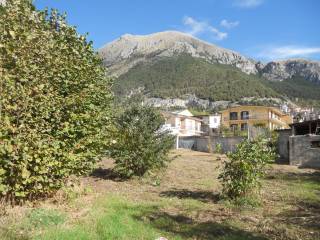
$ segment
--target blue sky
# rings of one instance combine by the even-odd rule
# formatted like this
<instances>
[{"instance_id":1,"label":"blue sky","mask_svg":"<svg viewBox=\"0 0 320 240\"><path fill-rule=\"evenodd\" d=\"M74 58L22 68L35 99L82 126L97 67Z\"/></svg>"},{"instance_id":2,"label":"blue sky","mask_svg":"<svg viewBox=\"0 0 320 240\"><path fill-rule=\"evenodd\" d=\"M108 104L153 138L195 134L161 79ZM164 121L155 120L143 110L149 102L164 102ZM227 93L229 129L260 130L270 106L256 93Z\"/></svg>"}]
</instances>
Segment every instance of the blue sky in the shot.
<instances>
[{"instance_id":1,"label":"blue sky","mask_svg":"<svg viewBox=\"0 0 320 240\"><path fill-rule=\"evenodd\" d=\"M76 26L80 33L89 33L89 39L93 41L96 49L126 33L143 35L166 30L176 30L186 32L204 40L223 47L237 51L247 56L264 61L287 58L295 58L299 57L320 60L320 0L112 0L92 0L88 1L82 0L35 0L36 5L40 10L45 7L56 8L63 12L67 12L69 23Z\"/></svg>"}]
</instances>

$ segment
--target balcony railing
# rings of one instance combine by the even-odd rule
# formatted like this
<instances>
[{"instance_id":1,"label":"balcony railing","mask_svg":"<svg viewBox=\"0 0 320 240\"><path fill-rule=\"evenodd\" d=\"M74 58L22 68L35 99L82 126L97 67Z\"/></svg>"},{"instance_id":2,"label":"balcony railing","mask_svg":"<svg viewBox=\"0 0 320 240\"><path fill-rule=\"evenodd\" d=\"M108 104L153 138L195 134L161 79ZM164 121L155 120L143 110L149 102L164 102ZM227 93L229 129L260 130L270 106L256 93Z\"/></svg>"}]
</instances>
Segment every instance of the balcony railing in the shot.
<instances>
[{"instance_id":1,"label":"balcony railing","mask_svg":"<svg viewBox=\"0 0 320 240\"><path fill-rule=\"evenodd\" d=\"M283 121L278 117L274 117L270 118L269 115L265 114L250 114L252 115L248 115L236 118L232 117L224 117L223 120L226 121L238 121L255 120L273 120L280 123L285 124L287 123Z\"/></svg>"},{"instance_id":2,"label":"balcony railing","mask_svg":"<svg viewBox=\"0 0 320 240\"><path fill-rule=\"evenodd\" d=\"M232 118L228 117L224 117L223 120L226 121L230 121L245 120L255 119L258 120L266 120L270 117L268 115L264 114L265 115L254 114L252 115L248 115L240 117L240 115L238 118L230 117Z\"/></svg>"},{"instance_id":3,"label":"balcony railing","mask_svg":"<svg viewBox=\"0 0 320 240\"><path fill-rule=\"evenodd\" d=\"M177 135L175 134L190 135L199 135L203 134L203 131L194 129L192 128L184 128L176 127L166 126L166 129L172 132L172 134L173 134Z\"/></svg>"}]
</instances>

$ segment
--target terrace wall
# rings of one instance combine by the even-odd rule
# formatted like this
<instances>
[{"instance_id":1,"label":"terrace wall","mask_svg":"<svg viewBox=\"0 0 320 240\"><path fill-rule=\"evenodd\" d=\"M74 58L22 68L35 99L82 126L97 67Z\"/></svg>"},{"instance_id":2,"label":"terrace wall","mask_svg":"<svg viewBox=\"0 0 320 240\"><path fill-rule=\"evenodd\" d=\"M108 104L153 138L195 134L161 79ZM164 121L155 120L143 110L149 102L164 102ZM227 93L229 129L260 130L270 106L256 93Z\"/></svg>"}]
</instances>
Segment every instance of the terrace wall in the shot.
<instances>
[{"instance_id":1,"label":"terrace wall","mask_svg":"<svg viewBox=\"0 0 320 240\"><path fill-rule=\"evenodd\" d=\"M216 151L216 147L219 143L220 144L222 149L222 153L232 152L236 150L236 145L243 141L246 138L242 137L224 137L214 136L210 137L206 136L193 136L191 137L179 137L179 148L184 148L202 152L214 152Z\"/></svg>"}]
</instances>

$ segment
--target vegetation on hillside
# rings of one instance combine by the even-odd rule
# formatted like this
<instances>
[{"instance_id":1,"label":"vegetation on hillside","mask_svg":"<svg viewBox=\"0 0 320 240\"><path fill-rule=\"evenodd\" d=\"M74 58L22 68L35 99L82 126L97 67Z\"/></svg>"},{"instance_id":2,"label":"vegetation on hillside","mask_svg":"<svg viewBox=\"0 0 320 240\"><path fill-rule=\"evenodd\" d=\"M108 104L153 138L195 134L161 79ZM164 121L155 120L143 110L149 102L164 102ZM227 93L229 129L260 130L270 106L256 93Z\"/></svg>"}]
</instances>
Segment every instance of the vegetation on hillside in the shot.
<instances>
[{"instance_id":1,"label":"vegetation on hillside","mask_svg":"<svg viewBox=\"0 0 320 240\"><path fill-rule=\"evenodd\" d=\"M92 46L85 37L78 34L75 28L67 25L64 17L52 10L49 15L48 11L38 12L29 1L8 0L0 16L0 108L0 194L10 199L31 198L46 194L62 186L67 176L83 174L89 171L100 157L108 140L108 131L110 111L110 105L112 98L110 80L106 78L106 72Z\"/></svg>"},{"instance_id":2,"label":"vegetation on hillside","mask_svg":"<svg viewBox=\"0 0 320 240\"><path fill-rule=\"evenodd\" d=\"M159 59L153 62L138 64L116 80L113 88L116 95L121 96L127 94L133 89L144 88L144 93L150 96L166 98L171 97L182 97L187 94L195 94L197 97L214 101L223 100L237 101L244 97L254 97L260 101L259 98L270 97L286 97L302 105L320 106L320 86L316 84L299 77L295 77L279 82L275 82L269 81L258 75L247 75L235 67L226 65L209 63L202 59L194 58L189 55L178 55L180 56ZM261 104L268 104L268 100L263 100Z\"/></svg>"},{"instance_id":3,"label":"vegetation on hillside","mask_svg":"<svg viewBox=\"0 0 320 240\"><path fill-rule=\"evenodd\" d=\"M141 87L145 89L145 92L153 96L166 98L167 97L180 97L186 94L194 94L199 97L216 101L219 100L238 100L244 97L274 97L279 95L275 91L264 85L262 81L258 76L245 74L235 67L219 64L211 64L202 59L194 58L188 55L181 55L171 58L165 58L155 62L147 63L141 63L136 66L120 77L116 80L113 88L116 95L122 95L127 93L131 90Z\"/></svg>"},{"instance_id":4,"label":"vegetation on hillside","mask_svg":"<svg viewBox=\"0 0 320 240\"><path fill-rule=\"evenodd\" d=\"M320 106L320 85L317 84L304 79L302 77L296 76L291 78L290 78L280 82L280 81L274 82L276 81L269 81L265 80L264 83L267 86L273 89L278 93L289 98L302 105Z\"/></svg>"}]
</instances>

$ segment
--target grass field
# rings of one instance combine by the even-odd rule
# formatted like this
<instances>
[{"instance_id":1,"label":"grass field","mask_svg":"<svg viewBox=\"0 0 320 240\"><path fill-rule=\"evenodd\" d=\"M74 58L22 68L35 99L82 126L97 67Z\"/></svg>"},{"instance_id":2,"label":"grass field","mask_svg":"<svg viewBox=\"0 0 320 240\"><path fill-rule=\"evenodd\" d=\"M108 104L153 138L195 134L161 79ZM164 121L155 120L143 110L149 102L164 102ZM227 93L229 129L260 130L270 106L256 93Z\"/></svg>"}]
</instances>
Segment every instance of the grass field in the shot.
<instances>
[{"instance_id":1,"label":"grass field","mask_svg":"<svg viewBox=\"0 0 320 240\"><path fill-rule=\"evenodd\" d=\"M0 239L64 239L68 240L103 239L156 239L162 236L168 239L213 239L217 240L246 239L320 239L320 171L305 169L282 165L272 165L264 181L259 199L248 199L239 205L223 200L220 196L220 185L217 178L224 156L181 150L174 153L179 155L169 166L163 174L157 177L122 181L113 177L112 172L112 160L106 160L101 163L101 167L94 172L90 177L79 179L79 182L60 191L52 198L20 206L10 207L3 204L1 208L0 227Z\"/></svg>"}]
</instances>

